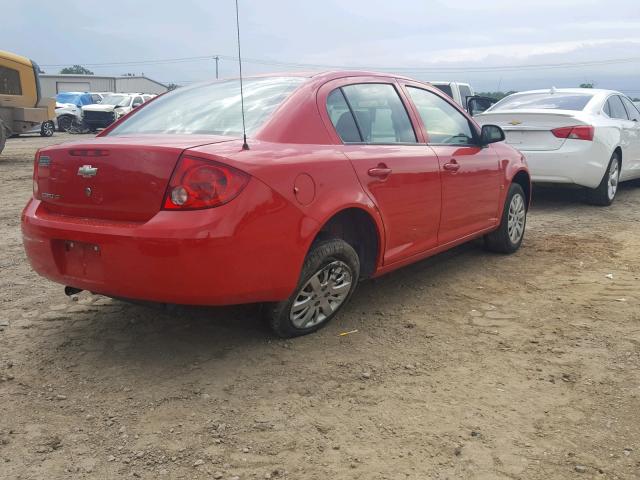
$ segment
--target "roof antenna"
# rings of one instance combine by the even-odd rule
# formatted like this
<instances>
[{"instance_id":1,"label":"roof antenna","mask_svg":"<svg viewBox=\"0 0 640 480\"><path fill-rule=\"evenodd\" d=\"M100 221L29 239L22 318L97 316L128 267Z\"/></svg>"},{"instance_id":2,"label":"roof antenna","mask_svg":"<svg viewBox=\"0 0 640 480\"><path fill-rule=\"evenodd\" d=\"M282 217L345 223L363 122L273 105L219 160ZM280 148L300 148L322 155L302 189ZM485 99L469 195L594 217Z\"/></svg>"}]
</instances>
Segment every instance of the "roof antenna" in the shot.
<instances>
[{"instance_id":1,"label":"roof antenna","mask_svg":"<svg viewBox=\"0 0 640 480\"><path fill-rule=\"evenodd\" d=\"M241 107L242 115L243 137L243 141L242 150L249 150L249 147L247 143L245 120L244 103L243 88L242 65L241 57L240 34L238 0L235 0L236 13L237 38L239 69L240 85Z\"/></svg>"}]
</instances>

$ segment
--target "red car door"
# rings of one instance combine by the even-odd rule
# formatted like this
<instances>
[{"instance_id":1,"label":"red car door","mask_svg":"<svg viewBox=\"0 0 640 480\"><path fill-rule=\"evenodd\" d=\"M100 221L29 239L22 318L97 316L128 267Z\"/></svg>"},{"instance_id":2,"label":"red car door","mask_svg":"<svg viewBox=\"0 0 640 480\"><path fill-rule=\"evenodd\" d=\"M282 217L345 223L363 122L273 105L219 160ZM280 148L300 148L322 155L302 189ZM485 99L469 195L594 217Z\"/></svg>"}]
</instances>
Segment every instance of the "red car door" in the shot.
<instances>
[{"instance_id":1,"label":"red car door","mask_svg":"<svg viewBox=\"0 0 640 480\"><path fill-rule=\"evenodd\" d=\"M386 244L383 262L389 264L422 252L436 246L441 202L441 192L438 159L434 152L423 144L418 143L422 136L421 132L416 133L407 110L398 92L398 86L385 79L351 79L331 82L323 88L328 116L345 146L341 148L351 162L364 189L377 205L384 223Z\"/></svg>"},{"instance_id":2,"label":"red car door","mask_svg":"<svg viewBox=\"0 0 640 480\"><path fill-rule=\"evenodd\" d=\"M483 147L478 144L479 133L474 123L452 103L440 95L425 89L410 85L405 85L406 90L414 105L423 123L428 143L438 157L441 171L442 187L442 210L438 240L439 245L452 243L496 225L498 220L501 179L499 158L490 146Z\"/></svg>"}]
</instances>

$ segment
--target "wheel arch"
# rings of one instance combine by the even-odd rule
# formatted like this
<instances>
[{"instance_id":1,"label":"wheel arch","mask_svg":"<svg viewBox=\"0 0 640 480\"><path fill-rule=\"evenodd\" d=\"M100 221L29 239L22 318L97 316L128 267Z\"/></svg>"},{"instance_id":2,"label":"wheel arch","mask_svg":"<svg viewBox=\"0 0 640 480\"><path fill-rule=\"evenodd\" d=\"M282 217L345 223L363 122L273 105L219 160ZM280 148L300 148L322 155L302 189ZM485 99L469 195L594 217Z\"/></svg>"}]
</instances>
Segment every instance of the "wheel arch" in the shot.
<instances>
[{"instance_id":1,"label":"wheel arch","mask_svg":"<svg viewBox=\"0 0 640 480\"><path fill-rule=\"evenodd\" d=\"M613 154L618 154L619 161L620 165L620 170L622 169L623 157L622 147L619 145L614 148Z\"/></svg>"},{"instance_id":2,"label":"wheel arch","mask_svg":"<svg viewBox=\"0 0 640 480\"><path fill-rule=\"evenodd\" d=\"M525 194L526 198L526 202L527 206L530 206L532 197L532 192L531 181L529 173L525 170L518 170L513 176L510 183L515 183L521 186Z\"/></svg>"},{"instance_id":3,"label":"wheel arch","mask_svg":"<svg viewBox=\"0 0 640 480\"><path fill-rule=\"evenodd\" d=\"M323 222L313 238L311 245L322 240L332 238L341 238L354 248L358 255L361 263L360 278L370 278L378 268L382 254L384 242L383 229L380 220L376 214L361 206L349 206L334 212Z\"/></svg>"}]
</instances>

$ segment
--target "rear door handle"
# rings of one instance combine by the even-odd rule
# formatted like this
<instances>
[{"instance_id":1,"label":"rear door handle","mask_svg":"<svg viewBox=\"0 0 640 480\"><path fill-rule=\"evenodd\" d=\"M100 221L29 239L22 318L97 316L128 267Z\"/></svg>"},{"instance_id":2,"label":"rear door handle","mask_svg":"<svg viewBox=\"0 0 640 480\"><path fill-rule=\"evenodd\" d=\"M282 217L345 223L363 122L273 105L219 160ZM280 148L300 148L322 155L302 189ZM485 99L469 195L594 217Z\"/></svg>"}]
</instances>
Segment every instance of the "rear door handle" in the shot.
<instances>
[{"instance_id":1,"label":"rear door handle","mask_svg":"<svg viewBox=\"0 0 640 480\"><path fill-rule=\"evenodd\" d=\"M368 175L374 177L381 178L385 178L389 176L392 172L392 169L388 168L385 164L381 164L376 167L372 168L368 170Z\"/></svg>"},{"instance_id":2,"label":"rear door handle","mask_svg":"<svg viewBox=\"0 0 640 480\"><path fill-rule=\"evenodd\" d=\"M458 171L460 168L460 166L455 159L453 159L449 162L443 165L444 170L454 172Z\"/></svg>"}]
</instances>

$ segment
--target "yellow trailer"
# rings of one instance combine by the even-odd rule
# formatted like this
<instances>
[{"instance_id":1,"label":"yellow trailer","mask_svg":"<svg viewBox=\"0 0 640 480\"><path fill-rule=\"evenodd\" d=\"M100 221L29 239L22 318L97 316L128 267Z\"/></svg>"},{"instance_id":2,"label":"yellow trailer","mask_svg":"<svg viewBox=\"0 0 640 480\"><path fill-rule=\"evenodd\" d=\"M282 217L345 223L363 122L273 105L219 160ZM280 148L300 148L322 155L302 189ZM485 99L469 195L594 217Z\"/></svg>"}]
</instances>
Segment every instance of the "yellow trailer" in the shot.
<instances>
[{"instance_id":1,"label":"yellow trailer","mask_svg":"<svg viewBox=\"0 0 640 480\"><path fill-rule=\"evenodd\" d=\"M53 127L52 121L55 117L55 99L41 99L38 67L36 63L24 57L0 50L0 153L3 150L6 140L10 136L31 131L39 125L43 125L47 136L49 127Z\"/></svg>"}]
</instances>

